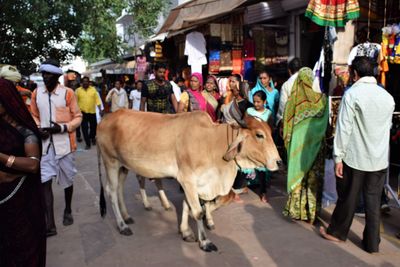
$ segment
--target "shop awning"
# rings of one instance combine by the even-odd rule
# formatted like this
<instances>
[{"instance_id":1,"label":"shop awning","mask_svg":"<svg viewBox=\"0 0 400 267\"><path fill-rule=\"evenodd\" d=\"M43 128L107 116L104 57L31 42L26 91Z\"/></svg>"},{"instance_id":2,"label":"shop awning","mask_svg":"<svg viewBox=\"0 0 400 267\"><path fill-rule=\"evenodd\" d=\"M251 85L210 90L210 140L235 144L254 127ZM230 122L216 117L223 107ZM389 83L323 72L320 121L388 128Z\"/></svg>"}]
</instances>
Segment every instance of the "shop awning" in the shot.
<instances>
[{"instance_id":1,"label":"shop awning","mask_svg":"<svg viewBox=\"0 0 400 267\"><path fill-rule=\"evenodd\" d=\"M259 3L252 5L248 6L245 13L244 18L244 23L245 25L257 23L263 21L274 19L281 17L286 16L288 13L283 10L281 3L281 1L272 0L270 1L263 1Z\"/></svg>"},{"instance_id":2,"label":"shop awning","mask_svg":"<svg viewBox=\"0 0 400 267\"><path fill-rule=\"evenodd\" d=\"M159 31L158 34L168 32L172 32L177 31L197 25L206 22L206 21L230 12L234 9L245 3L251 1L243 0L193 0L187 2L172 9L164 24Z\"/></svg>"},{"instance_id":3,"label":"shop awning","mask_svg":"<svg viewBox=\"0 0 400 267\"><path fill-rule=\"evenodd\" d=\"M310 1L308 0L282 0L282 6L285 11L289 11L297 9L305 9Z\"/></svg>"},{"instance_id":4,"label":"shop awning","mask_svg":"<svg viewBox=\"0 0 400 267\"><path fill-rule=\"evenodd\" d=\"M104 69L106 74L134 74L134 72L136 65L136 61L134 61L134 60L121 63L114 63L110 60L105 61L92 64L91 67L86 73L90 73L90 74L94 73L98 73L102 72L100 71ZM99 64L102 63L104 64Z\"/></svg>"}]
</instances>

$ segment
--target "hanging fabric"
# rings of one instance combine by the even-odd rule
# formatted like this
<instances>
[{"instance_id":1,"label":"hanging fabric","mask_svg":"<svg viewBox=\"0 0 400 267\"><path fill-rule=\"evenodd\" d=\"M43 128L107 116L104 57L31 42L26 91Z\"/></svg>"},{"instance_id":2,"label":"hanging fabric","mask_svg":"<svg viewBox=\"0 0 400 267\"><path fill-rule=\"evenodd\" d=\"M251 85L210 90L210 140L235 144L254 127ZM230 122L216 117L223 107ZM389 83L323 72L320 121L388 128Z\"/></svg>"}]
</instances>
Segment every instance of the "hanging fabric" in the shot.
<instances>
[{"instance_id":1,"label":"hanging fabric","mask_svg":"<svg viewBox=\"0 0 400 267\"><path fill-rule=\"evenodd\" d=\"M321 26L344 27L347 21L357 19L360 15L360 11L359 4L357 0L338 0L334 1L330 0L310 0L306 11L305 16L311 19L315 23Z\"/></svg>"},{"instance_id":2,"label":"hanging fabric","mask_svg":"<svg viewBox=\"0 0 400 267\"><path fill-rule=\"evenodd\" d=\"M386 72L388 72L389 71L388 60L389 38L390 32L385 29L386 27L386 18L387 4L387 0L385 0L384 21L384 26L382 30L382 37L381 48L379 56L379 66L380 72L379 81L386 89Z\"/></svg>"},{"instance_id":3,"label":"hanging fabric","mask_svg":"<svg viewBox=\"0 0 400 267\"><path fill-rule=\"evenodd\" d=\"M211 50L209 54L209 74L217 74L219 73L220 65L220 51L218 50Z\"/></svg>"}]
</instances>

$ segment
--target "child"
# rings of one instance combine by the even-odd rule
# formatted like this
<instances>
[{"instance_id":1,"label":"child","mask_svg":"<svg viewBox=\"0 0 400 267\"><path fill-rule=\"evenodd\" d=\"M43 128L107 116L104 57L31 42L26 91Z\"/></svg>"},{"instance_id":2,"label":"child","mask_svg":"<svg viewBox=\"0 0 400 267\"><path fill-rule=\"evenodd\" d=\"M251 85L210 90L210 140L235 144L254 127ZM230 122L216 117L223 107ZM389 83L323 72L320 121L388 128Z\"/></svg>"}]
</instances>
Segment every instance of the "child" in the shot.
<instances>
[{"instance_id":1,"label":"child","mask_svg":"<svg viewBox=\"0 0 400 267\"><path fill-rule=\"evenodd\" d=\"M272 118L272 113L269 109L265 108L267 96L265 92L260 90L255 92L253 96L253 101L254 107L248 108L246 112L248 115L259 119L265 122L269 122ZM266 168L262 167L256 169L256 178L258 178L259 184L259 194L261 202L267 203L266 190L266 182L270 175L270 174Z\"/></svg>"}]
</instances>

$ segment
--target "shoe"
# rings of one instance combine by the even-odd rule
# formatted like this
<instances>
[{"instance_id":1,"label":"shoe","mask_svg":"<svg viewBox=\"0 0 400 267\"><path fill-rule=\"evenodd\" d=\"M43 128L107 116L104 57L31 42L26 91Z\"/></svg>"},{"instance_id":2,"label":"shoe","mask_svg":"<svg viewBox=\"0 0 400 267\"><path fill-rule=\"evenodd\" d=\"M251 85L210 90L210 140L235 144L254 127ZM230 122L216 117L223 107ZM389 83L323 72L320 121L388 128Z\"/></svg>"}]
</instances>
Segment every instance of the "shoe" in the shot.
<instances>
[{"instance_id":1,"label":"shoe","mask_svg":"<svg viewBox=\"0 0 400 267\"><path fill-rule=\"evenodd\" d=\"M71 213L64 212L63 221L63 225L66 226L72 225L74 221Z\"/></svg>"},{"instance_id":2,"label":"shoe","mask_svg":"<svg viewBox=\"0 0 400 267\"><path fill-rule=\"evenodd\" d=\"M48 237L52 236L57 235L57 233L56 228L51 228L53 229L46 230L46 237Z\"/></svg>"},{"instance_id":3,"label":"shoe","mask_svg":"<svg viewBox=\"0 0 400 267\"><path fill-rule=\"evenodd\" d=\"M389 213L391 210L388 204L382 204L380 209L381 213Z\"/></svg>"},{"instance_id":4,"label":"shoe","mask_svg":"<svg viewBox=\"0 0 400 267\"><path fill-rule=\"evenodd\" d=\"M82 138L77 138L77 140L79 143L83 141Z\"/></svg>"},{"instance_id":5,"label":"shoe","mask_svg":"<svg viewBox=\"0 0 400 267\"><path fill-rule=\"evenodd\" d=\"M92 139L91 143L94 147L96 144L96 139Z\"/></svg>"},{"instance_id":6,"label":"shoe","mask_svg":"<svg viewBox=\"0 0 400 267\"><path fill-rule=\"evenodd\" d=\"M86 145L85 148L85 150L90 150L91 146L90 145Z\"/></svg>"},{"instance_id":7,"label":"shoe","mask_svg":"<svg viewBox=\"0 0 400 267\"><path fill-rule=\"evenodd\" d=\"M365 218L365 212L356 212L354 215L361 218Z\"/></svg>"}]
</instances>

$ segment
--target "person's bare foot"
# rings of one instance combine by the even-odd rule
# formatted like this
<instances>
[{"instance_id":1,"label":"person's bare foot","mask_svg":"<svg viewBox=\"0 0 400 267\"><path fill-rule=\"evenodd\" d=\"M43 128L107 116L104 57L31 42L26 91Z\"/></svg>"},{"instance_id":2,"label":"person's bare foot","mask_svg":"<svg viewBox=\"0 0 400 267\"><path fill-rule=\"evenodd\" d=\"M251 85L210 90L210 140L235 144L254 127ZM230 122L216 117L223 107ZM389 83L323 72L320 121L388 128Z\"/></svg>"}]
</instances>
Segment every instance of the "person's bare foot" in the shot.
<instances>
[{"instance_id":1,"label":"person's bare foot","mask_svg":"<svg viewBox=\"0 0 400 267\"><path fill-rule=\"evenodd\" d=\"M234 199L233 197L234 202L239 203L244 203L244 201L240 198L239 194L235 194Z\"/></svg>"},{"instance_id":2,"label":"person's bare foot","mask_svg":"<svg viewBox=\"0 0 400 267\"><path fill-rule=\"evenodd\" d=\"M325 227L321 226L320 225L319 231L320 235L325 239L331 241L337 242L341 242L342 241L337 238L327 233Z\"/></svg>"},{"instance_id":3,"label":"person's bare foot","mask_svg":"<svg viewBox=\"0 0 400 267\"><path fill-rule=\"evenodd\" d=\"M262 194L260 197L261 202L266 203L268 203L268 200L265 194Z\"/></svg>"}]
</instances>

